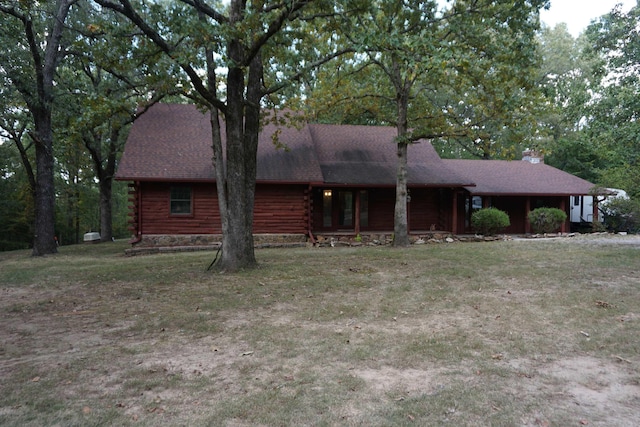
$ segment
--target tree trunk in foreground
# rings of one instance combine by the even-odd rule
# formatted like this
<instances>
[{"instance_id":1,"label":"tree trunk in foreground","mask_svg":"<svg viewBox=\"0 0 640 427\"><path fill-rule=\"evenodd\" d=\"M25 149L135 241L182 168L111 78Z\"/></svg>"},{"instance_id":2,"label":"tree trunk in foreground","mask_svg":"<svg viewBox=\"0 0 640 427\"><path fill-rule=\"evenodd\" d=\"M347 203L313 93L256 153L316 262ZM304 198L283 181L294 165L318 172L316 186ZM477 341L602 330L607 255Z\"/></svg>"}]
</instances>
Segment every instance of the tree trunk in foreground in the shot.
<instances>
[{"instance_id":1,"label":"tree trunk in foreground","mask_svg":"<svg viewBox=\"0 0 640 427\"><path fill-rule=\"evenodd\" d=\"M222 155L222 144L217 111L212 110L211 117L217 189L222 226L222 255L217 268L222 271L235 271L245 268L254 268L257 264L254 251L253 228L253 218L257 164L257 149L260 121L260 93L262 77L261 58L258 54L250 64L246 89L246 101L244 97L245 89L245 76L242 68L229 68L227 80L228 100L224 124L226 128L226 163ZM229 48L232 53L236 47L233 42Z\"/></svg>"},{"instance_id":2,"label":"tree trunk in foreground","mask_svg":"<svg viewBox=\"0 0 640 427\"><path fill-rule=\"evenodd\" d=\"M34 237L32 255L36 256L57 253L57 244L55 238L55 200L54 175L53 134L51 124L51 112L49 108L33 114L36 129L35 136L36 166L36 184L35 211Z\"/></svg>"},{"instance_id":3,"label":"tree trunk in foreground","mask_svg":"<svg viewBox=\"0 0 640 427\"><path fill-rule=\"evenodd\" d=\"M397 146L397 153L398 161L397 168L396 191L396 197L394 213L394 236L393 245L396 247L407 247L410 243L408 233L407 195L407 172L408 150L408 144L405 142L398 141Z\"/></svg>"},{"instance_id":4,"label":"tree trunk in foreground","mask_svg":"<svg viewBox=\"0 0 640 427\"><path fill-rule=\"evenodd\" d=\"M392 74L396 91L397 131L397 156L396 197L394 213L394 232L393 247L407 247L410 243L408 232L407 193L407 184L408 174L407 170L408 158L408 142L407 138L408 130L408 113L409 97L412 81L402 78L398 61L394 60L392 67Z\"/></svg>"}]
</instances>

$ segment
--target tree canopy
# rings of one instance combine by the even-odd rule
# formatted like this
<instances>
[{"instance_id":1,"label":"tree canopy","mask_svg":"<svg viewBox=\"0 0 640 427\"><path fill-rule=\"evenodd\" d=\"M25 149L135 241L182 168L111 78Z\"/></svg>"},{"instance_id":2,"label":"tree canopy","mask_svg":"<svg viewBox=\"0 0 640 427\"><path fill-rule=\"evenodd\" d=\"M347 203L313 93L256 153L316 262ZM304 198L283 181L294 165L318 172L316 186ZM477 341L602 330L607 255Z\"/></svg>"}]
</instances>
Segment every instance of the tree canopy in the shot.
<instances>
[{"instance_id":1,"label":"tree canopy","mask_svg":"<svg viewBox=\"0 0 640 427\"><path fill-rule=\"evenodd\" d=\"M507 136L512 144L516 138L524 139L526 132L516 132L516 122L521 127L525 121L532 127L529 105L533 102L536 87L533 78L537 63L535 32L539 27L538 10L548 2L476 1L458 1L447 7L441 7L437 1L407 1L397 2L371 1L361 14L344 19L335 41L338 45L354 49L354 53L341 59L338 67L329 70L317 84L308 101L315 116L323 119L324 110L331 111L325 120L349 121L351 117L363 117L376 123L392 124L397 128L398 163L395 216L394 245L408 246L407 215L407 146L422 139L454 139L469 153L488 159L508 146L500 146L499 141Z\"/></svg>"},{"instance_id":2,"label":"tree canopy","mask_svg":"<svg viewBox=\"0 0 640 427\"><path fill-rule=\"evenodd\" d=\"M15 244L0 237L3 249L29 244L35 256L56 252L55 235L76 236L64 242L78 241L79 233L98 226L106 240L113 236L111 206L115 197L122 218L126 195L121 186L115 195L110 188L129 124L154 102L167 97L195 103L210 113L218 199L224 236L221 269L230 270L254 266L252 226L258 132L268 116L265 109L304 108L309 119L329 123L385 124L397 128L398 167L395 238L400 247L406 243L406 165L408 145L428 138L444 157L515 158L524 147L545 151L548 163L604 186L624 189L634 197L640 197L640 133L638 127L640 76L639 6L625 13L619 7L595 21L577 40L562 25L540 29L538 11L549 5L547 0L461 0L449 1L423 0L257 1L186 0L172 1L110 0L0 1L0 39L6 51L0 59L0 151L0 196L3 201L0 229L4 236L15 236ZM20 214L5 215L6 209Z\"/></svg>"}]
</instances>

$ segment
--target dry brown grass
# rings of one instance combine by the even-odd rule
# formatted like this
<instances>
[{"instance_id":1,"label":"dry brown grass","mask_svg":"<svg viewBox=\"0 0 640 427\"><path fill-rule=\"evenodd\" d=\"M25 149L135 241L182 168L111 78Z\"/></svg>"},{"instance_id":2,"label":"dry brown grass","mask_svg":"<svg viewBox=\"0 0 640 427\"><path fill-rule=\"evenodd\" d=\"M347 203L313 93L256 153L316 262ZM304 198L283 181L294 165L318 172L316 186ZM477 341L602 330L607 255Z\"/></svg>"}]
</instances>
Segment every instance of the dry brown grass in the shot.
<instances>
[{"instance_id":1,"label":"dry brown grass","mask_svg":"<svg viewBox=\"0 0 640 427\"><path fill-rule=\"evenodd\" d=\"M269 249L256 252L262 267L230 276L204 272L212 253L190 253L127 258L122 255L124 244L64 247L57 256L35 259L26 252L0 253L0 425L92 425L357 426L419 425L640 426L640 276L640 238L587 236L569 239L413 246L406 250L375 248Z\"/></svg>"}]
</instances>

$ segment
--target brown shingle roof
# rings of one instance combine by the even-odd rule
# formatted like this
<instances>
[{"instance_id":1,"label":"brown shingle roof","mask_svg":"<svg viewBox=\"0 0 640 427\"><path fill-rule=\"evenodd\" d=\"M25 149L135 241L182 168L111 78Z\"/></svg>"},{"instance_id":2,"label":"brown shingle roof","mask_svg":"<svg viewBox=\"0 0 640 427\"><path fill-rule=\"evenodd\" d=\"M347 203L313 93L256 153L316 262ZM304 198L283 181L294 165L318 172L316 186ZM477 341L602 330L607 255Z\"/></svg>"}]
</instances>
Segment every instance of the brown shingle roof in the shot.
<instances>
[{"instance_id":1,"label":"brown shingle roof","mask_svg":"<svg viewBox=\"0 0 640 427\"><path fill-rule=\"evenodd\" d=\"M135 121L131 129L117 173L117 178L123 180L149 180L186 181L215 180L212 162L211 129L208 114L204 114L193 105L175 104L156 104ZM257 181L278 181L295 183L322 182L320 167L315 157L308 129L281 128L280 141L286 144L287 150L275 148L272 137L277 128L273 125L266 125L259 138Z\"/></svg>"},{"instance_id":2,"label":"brown shingle roof","mask_svg":"<svg viewBox=\"0 0 640 427\"><path fill-rule=\"evenodd\" d=\"M265 126L259 139L257 182L323 183L361 185L395 185L397 157L394 141L396 133L395 128L375 126L347 126L310 124L301 128ZM199 111L193 105L171 104L156 104L133 124L118 170L117 178L123 180L162 180L171 181L214 180L212 161L211 132L208 116ZM446 166L429 143L425 142L409 146L408 176L410 185L439 186L460 186L473 184ZM280 133L278 139L287 149L276 149L271 138L277 128Z\"/></svg>"},{"instance_id":3,"label":"brown shingle roof","mask_svg":"<svg viewBox=\"0 0 640 427\"><path fill-rule=\"evenodd\" d=\"M333 125L310 124L309 126L323 174L325 183L344 184L355 183L365 185L394 185L396 181L397 157L395 140L396 128L377 126ZM430 143L423 141L409 146L408 151L408 183L412 185L435 186L459 186L473 184L469 180L451 170L440 158Z\"/></svg>"},{"instance_id":4,"label":"brown shingle roof","mask_svg":"<svg viewBox=\"0 0 640 427\"><path fill-rule=\"evenodd\" d=\"M257 182L301 183L391 186L395 185L397 159L394 141L396 130L392 127L309 124L301 128L265 126L259 136ZM157 104L138 119L132 126L116 177L122 180L214 181L212 162L211 131L208 115L201 112L193 105L173 104ZM408 183L413 186L428 186L467 187L473 195L573 195L588 194L593 184L547 165L516 161L442 160L428 141L409 146L408 165ZM280 131L279 140L287 149L275 149L271 135Z\"/></svg>"},{"instance_id":5,"label":"brown shingle roof","mask_svg":"<svg viewBox=\"0 0 640 427\"><path fill-rule=\"evenodd\" d=\"M467 189L474 195L551 195L559 196L580 195L587 195L594 184L543 163L535 164L525 161L517 160L511 161L489 160L444 160L454 171L465 176L477 185Z\"/></svg>"}]
</instances>

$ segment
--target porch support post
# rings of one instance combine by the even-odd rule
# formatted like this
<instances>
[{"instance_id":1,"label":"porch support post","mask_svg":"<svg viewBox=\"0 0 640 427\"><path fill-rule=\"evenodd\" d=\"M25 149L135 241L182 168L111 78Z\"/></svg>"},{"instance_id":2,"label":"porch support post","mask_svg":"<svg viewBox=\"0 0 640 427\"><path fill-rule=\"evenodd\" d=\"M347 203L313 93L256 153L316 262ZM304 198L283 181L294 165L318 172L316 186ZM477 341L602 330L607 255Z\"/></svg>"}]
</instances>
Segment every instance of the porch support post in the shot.
<instances>
[{"instance_id":1,"label":"porch support post","mask_svg":"<svg viewBox=\"0 0 640 427\"><path fill-rule=\"evenodd\" d=\"M594 194L592 198L592 210L593 208L592 217L592 223L595 223L599 221L599 210L598 205L600 200L598 198L596 194ZM584 200L584 196L582 196L583 201ZM582 202L581 205L583 204Z\"/></svg>"},{"instance_id":2,"label":"porch support post","mask_svg":"<svg viewBox=\"0 0 640 427\"><path fill-rule=\"evenodd\" d=\"M560 209L564 212L568 211L567 210L567 205L566 207L567 198L563 197L560 202ZM560 229L561 233L566 233L567 231L567 225L570 219L568 215L567 218L562 224Z\"/></svg>"},{"instance_id":3,"label":"porch support post","mask_svg":"<svg viewBox=\"0 0 640 427\"><path fill-rule=\"evenodd\" d=\"M354 228L355 234L358 235L360 234L360 229L361 205L360 192L359 190L355 190L355 209Z\"/></svg>"},{"instance_id":4,"label":"porch support post","mask_svg":"<svg viewBox=\"0 0 640 427\"><path fill-rule=\"evenodd\" d=\"M312 244L317 243L313 234L313 220L312 216L313 212L313 187L310 183L309 186L305 193L307 200L306 206L305 206L307 218L307 229L309 238Z\"/></svg>"},{"instance_id":5,"label":"porch support post","mask_svg":"<svg viewBox=\"0 0 640 427\"><path fill-rule=\"evenodd\" d=\"M407 215L407 235L410 235L411 229L411 203L411 198L410 191L407 187L406 211Z\"/></svg>"},{"instance_id":6,"label":"porch support post","mask_svg":"<svg viewBox=\"0 0 640 427\"><path fill-rule=\"evenodd\" d=\"M459 193L457 189L453 189L452 192L453 195L452 199L452 225L451 230L454 235L458 234L458 197Z\"/></svg>"},{"instance_id":7,"label":"porch support post","mask_svg":"<svg viewBox=\"0 0 640 427\"><path fill-rule=\"evenodd\" d=\"M527 196L525 202L525 215L524 219L525 225L525 234L530 234L531 232L531 225L528 219L529 212L531 211L531 197Z\"/></svg>"}]
</instances>

